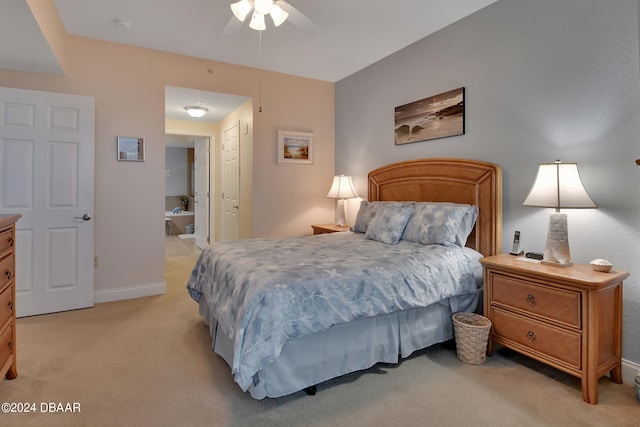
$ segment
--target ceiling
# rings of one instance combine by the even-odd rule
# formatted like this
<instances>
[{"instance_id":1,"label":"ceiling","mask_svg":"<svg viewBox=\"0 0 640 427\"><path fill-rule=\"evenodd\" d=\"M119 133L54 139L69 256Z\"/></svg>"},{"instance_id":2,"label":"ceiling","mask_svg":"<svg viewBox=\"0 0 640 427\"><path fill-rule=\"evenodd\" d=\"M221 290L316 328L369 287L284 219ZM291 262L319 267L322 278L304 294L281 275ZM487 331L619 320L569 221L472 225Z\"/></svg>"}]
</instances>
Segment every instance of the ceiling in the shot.
<instances>
[{"instance_id":1,"label":"ceiling","mask_svg":"<svg viewBox=\"0 0 640 427\"><path fill-rule=\"evenodd\" d=\"M496 1L488 0L286 0L309 20L305 24L296 26L291 18L278 28L267 18L267 30L260 32L250 29L247 22L241 25L233 16L229 6L234 0L53 0L66 30L70 34L263 69L332 82L336 82L458 20ZM1 0L0 5L0 68L61 74L62 71L24 0ZM127 20L130 24L128 29L118 25L116 20ZM185 97L173 106L185 107ZM176 89L175 96L189 96ZM229 27L238 30L228 35ZM205 106L210 107L209 101L203 100ZM193 99L190 103L198 103L200 99ZM11 41L20 39L20 44Z\"/></svg>"},{"instance_id":2,"label":"ceiling","mask_svg":"<svg viewBox=\"0 0 640 427\"><path fill-rule=\"evenodd\" d=\"M195 121L204 121L216 123L250 99L248 97L225 94L170 86L165 86L165 117L173 119L187 119ZM192 118L187 115L184 106L201 105L208 109L205 115L200 118Z\"/></svg>"}]
</instances>

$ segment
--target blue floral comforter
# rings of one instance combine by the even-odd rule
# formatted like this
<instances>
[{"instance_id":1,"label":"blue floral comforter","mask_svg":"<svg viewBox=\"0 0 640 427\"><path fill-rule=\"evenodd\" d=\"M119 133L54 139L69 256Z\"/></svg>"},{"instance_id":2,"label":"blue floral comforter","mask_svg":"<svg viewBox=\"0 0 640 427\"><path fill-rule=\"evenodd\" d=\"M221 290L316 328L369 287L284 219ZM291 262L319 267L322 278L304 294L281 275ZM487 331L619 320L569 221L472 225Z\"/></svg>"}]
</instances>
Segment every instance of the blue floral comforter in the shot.
<instances>
[{"instance_id":1,"label":"blue floral comforter","mask_svg":"<svg viewBox=\"0 0 640 427\"><path fill-rule=\"evenodd\" d=\"M195 301L205 303L212 319L204 319L208 322L218 321L218 328L234 342L233 374L237 383L246 391L252 383L253 375L277 357L287 341L327 329L333 325L411 308L426 306L451 296L476 292L476 284L472 270L482 255L472 250L400 241L396 246L365 239L361 233L344 232L292 238L264 238L215 243L204 250L197 262L187 283L188 292Z\"/></svg>"}]
</instances>

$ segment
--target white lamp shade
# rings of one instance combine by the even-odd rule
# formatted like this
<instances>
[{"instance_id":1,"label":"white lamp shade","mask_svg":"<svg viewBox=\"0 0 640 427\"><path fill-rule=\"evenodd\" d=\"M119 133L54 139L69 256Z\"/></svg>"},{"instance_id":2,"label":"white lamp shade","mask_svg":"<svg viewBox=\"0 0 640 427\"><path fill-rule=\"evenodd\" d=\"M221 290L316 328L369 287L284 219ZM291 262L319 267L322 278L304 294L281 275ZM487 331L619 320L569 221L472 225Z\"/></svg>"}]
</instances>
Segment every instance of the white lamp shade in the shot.
<instances>
[{"instance_id":1,"label":"white lamp shade","mask_svg":"<svg viewBox=\"0 0 640 427\"><path fill-rule=\"evenodd\" d=\"M353 184L351 176L340 175L338 176L334 176L333 182L329 192L326 197L331 198L342 199L353 198L358 197Z\"/></svg>"},{"instance_id":2,"label":"white lamp shade","mask_svg":"<svg viewBox=\"0 0 640 427\"><path fill-rule=\"evenodd\" d=\"M191 117L198 118L204 116L204 114L209 110L205 107L199 106L187 106L189 107L184 107L187 112Z\"/></svg>"},{"instance_id":3,"label":"white lamp shade","mask_svg":"<svg viewBox=\"0 0 640 427\"><path fill-rule=\"evenodd\" d=\"M273 5L273 0L254 0L254 10L258 13L265 15L269 14Z\"/></svg>"},{"instance_id":4,"label":"white lamp shade","mask_svg":"<svg viewBox=\"0 0 640 427\"><path fill-rule=\"evenodd\" d=\"M276 4L275 3L271 9L270 14L275 26L277 27L281 25L288 18L289 14L285 11L278 5Z\"/></svg>"},{"instance_id":5,"label":"white lamp shade","mask_svg":"<svg viewBox=\"0 0 640 427\"><path fill-rule=\"evenodd\" d=\"M262 31L266 29L266 23L265 25L264 15L261 14L255 11L254 12L249 26L253 29L258 31Z\"/></svg>"},{"instance_id":6,"label":"white lamp shade","mask_svg":"<svg viewBox=\"0 0 640 427\"><path fill-rule=\"evenodd\" d=\"M252 6L249 0L241 0L237 2L230 5L231 9L235 17L241 21L244 21L246 17L251 10Z\"/></svg>"},{"instance_id":7,"label":"white lamp shade","mask_svg":"<svg viewBox=\"0 0 640 427\"><path fill-rule=\"evenodd\" d=\"M525 206L543 207L554 208L558 210L561 208L596 208L596 205L589 196L584 187L581 180L576 163L563 163L556 161L555 163L543 164L539 165L539 170L533 185L523 204Z\"/></svg>"}]
</instances>

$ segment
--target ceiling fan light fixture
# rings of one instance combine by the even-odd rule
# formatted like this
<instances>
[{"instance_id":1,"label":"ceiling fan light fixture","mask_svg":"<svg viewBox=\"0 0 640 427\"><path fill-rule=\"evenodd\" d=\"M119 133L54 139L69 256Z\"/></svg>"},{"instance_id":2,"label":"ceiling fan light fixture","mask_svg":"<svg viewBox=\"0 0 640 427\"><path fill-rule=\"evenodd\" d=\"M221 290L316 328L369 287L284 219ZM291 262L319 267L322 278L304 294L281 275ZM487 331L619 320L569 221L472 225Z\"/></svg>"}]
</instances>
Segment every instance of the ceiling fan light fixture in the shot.
<instances>
[{"instance_id":1,"label":"ceiling fan light fixture","mask_svg":"<svg viewBox=\"0 0 640 427\"><path fill-rule=\"evenodd\" d=\"M278 4L274 4L270 11L270 14L275 26L277 27L281 25L288 18L289 14L281 8Z\"/></svg>"},{"instance_id":2,"label":"ceiling fan light fixture","mask_svg":"<svg viewBox=\"0 0 640 427\"><path fill-rule=\"evenodd\" d=\"M237 2L230 5L231 9L235 17L241 21L244 21L249 13L252 9L252 6L249 0L241 0Z\"/></svg>"},{"instance_id":3,"label":"ceiling fan light fixture","mask_svg":"<svg viewBox=\"0 0 640 427\"><path fill-rule=\"evenodd\" d=\"M254 11L249 27L253 29L258 31L262 31L266 29L265 18L264 20L264 15L259 13L256 11Z\"/></svg>"},{"instance_id":4,"label":"ceiling fan light fixture","mask_svg":"<svg viewBox=\"0 0 640 427\"><path fill-rule=\"evenodd\" d=\"M254 0L254 11L264 16L265 15L269 14L274 4L273 0Z\"/></svg>"},{"instance_id":5,"label":"ceiling fan light fixture","mask_svg":"<svg viewBox=\"0 0 640 427\"><path fill-rule=\"evenodd\" d=\"M208 108L201 106L186 106L188 107L184 107L184 108L189 115L194 118L198 118L204 116L204 115L208 110Z\"/></svg>"},{"instance_id":6,"label":"ceiling fan light fixture","mask_svg":"<svg viewBox=\"0 0 640 427\"><path fill-rule=\"evenodd\" d=\"M231 9L235 17L243 23L250 12L253 12L250 21L249 27L255 30L260 31L266 30L265 16L270 15L276 28L286 21L290 14L280 5L287 5L286 2L279 0L241 0L231 4Z\"/></svg>"}]
</instances>

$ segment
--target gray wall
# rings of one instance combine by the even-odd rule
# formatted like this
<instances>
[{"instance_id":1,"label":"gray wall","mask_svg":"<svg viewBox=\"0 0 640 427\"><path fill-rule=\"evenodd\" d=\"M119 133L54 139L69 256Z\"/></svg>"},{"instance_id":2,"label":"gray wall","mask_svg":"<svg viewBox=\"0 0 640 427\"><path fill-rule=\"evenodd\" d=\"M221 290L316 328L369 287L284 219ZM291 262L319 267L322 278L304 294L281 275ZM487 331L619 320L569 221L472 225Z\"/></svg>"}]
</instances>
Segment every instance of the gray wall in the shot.
<instances>
[{"instance_id":1,"label":"gray wall","mask_svg":"<svg viewBox=\"0 0 640 427\"><path fill-rule=\"evenodd\" d=\"M176 196L187 195L188 179L188 173L187 148L174 148L166 147L165 167L165 171L169 171L170 175L165 176L165 196Z\"/></svg>"},{"instance_id":2,"label":"gray wall","mask_svg":"<svg viewBox=\"0 0 640 427\"><path fill-rule=\"evenodd\" d=\"M523 249L542 251L545 244L549 210L521 206L536 175L538 164L557 160L578 163L584 185L600 209L568 210L570 248L575 262L588 262L595 258L608 258L617 268L631 272L624 289L623 359L640 363L640 234L638 230L640 206L640 169L632 162L640 156L640 104L637 0L500 0L486 8L338 82L336 86L336 173L352 174L359 193L366 198L366 179L368 171L388 163L416 158L439 157L461 157L493 162L502 166L504 175L503 250L508 251L514 230L521 230ZM394 107L462 86L466 87L466 135L395 146L393 133Z\"/></svg>"}]
</instances>

